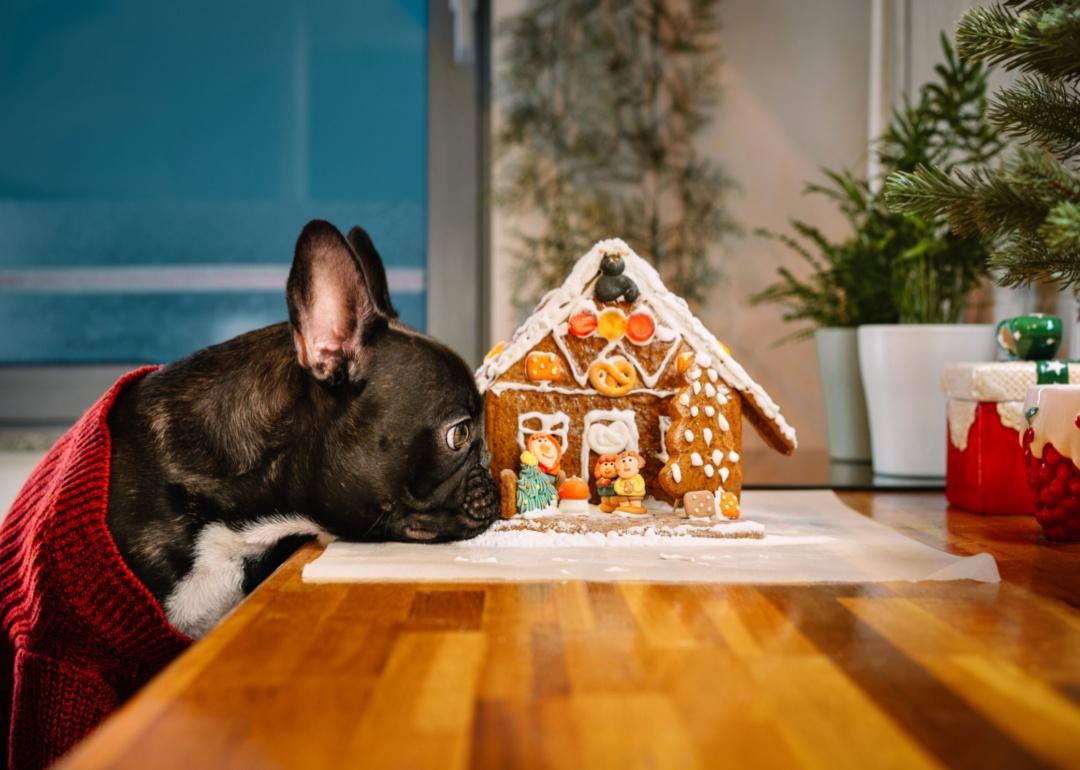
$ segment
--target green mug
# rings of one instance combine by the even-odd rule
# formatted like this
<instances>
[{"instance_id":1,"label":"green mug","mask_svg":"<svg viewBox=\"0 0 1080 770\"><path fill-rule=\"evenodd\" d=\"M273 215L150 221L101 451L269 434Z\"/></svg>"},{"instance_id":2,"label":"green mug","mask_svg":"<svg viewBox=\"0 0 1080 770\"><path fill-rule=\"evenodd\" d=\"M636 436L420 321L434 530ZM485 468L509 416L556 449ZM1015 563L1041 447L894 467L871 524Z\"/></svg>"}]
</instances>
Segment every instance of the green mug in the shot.
<instances>
[{"instance_id":1,"label":"green mug","mask_svg":"<svg viewBox=\"0 0 1080 770\"><path fill-rule=\"evenodd\" d=\"M1053 315L1036 313L1005 319L998 324L996 331L998 345L1007 352L1012 360L1047 360L1053 358L1057 351L1061 341L1063 327L1061 318Z\"/></svg>"}]
</instances>

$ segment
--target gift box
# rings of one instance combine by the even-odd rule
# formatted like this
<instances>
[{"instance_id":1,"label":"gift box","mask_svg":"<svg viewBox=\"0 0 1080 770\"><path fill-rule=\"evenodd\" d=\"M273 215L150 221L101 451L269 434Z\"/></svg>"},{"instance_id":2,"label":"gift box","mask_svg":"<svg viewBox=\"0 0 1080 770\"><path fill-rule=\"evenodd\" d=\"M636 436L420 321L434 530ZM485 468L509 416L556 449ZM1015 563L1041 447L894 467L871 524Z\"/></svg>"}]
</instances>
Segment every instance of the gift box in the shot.
<instances>
[{"instance_id":1,"label":"gift box","mask_svg":"<svg viewBox=\"0 0 1080 770\"><path fill-rule=\"evenodd\" d=\"M1080 383L1080 363L1051 360L954 364L947 367L942 378L947 401L948 438L946 483L946 498L955 506L978 513L1024 515L1034 514L1034 501L1026 480L1022 435L1027 426L1023 405L1028 387L1037 384Z\"/></svg>"}]
</instances>

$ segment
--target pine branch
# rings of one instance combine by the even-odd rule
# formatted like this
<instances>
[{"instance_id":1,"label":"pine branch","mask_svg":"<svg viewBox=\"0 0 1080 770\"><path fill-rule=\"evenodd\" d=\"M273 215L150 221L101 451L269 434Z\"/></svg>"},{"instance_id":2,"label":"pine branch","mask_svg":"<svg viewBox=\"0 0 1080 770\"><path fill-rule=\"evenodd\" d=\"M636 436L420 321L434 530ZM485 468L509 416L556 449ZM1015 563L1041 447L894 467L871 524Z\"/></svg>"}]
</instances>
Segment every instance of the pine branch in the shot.
<instances>
[{"instance_id":1,"label":"pine branch","mask_svg":"<svg viewBox=\"0 0 1080 770\"><path fill-rule=\"evenodd\" d=\"M1050 251L1061 255L1070 254L1075 255L1080 259L1080 203L1073 201L1058 203L1049 213L1045 222L1039 230L1039 235Z\"/></svg>"},{"instance_id":2,"label":"pine branch","mask_svg":"<svg viewBox=\"0 0 1080 770\"><path fill-rule=\"evenodd\" d=\"M1000 126L1006 134L1040 144L1060 159L1067 159L1080 153L1080 92L1076 85L1053 81L1040 75L1021 77L1015 84L998 92L989 111L989 118Z\"/></svg>"},{"instance_id":3,"label":"pine branch","mask_svg":"<svg viewBox=\"0 0 1080 770\"><path fill-rule=\"evenodd\" d=\"M976 7L966 12L959 22L956 35L961 56L977 59L990 64L1002 64L1006 69L1040 73L1051 78L1061 78L1073 81L1080 79L1080 2L1060 1Z\"/></svg>"},{"instance_id":4,"label":"pine branch","mask_svg":"<svg viewBox=\"0 0 1080 770\"><path fill-rule=\"evenodd\" d=\"M1034 148L1021 148L997 172L980 168L967 172L960 171L950 175L937 168L921 167L912 173L896 172L887 179L883 191L885 203L893 210L929 217L944 215L956 233L981 236L989 241L1013 230L1032 232L1043 223L1052 207L1062 199L1080 199L1080 179L1059 164L1047 152Z\"/></svg>"},{"instance_id":5,"label":"pine branch","mask_svg":"<svg viewBox=\"0 0 1080 770\"><path fill-rule=\"evenodd\" d=\"M1064 286L1080 287L1080 253L1073 251L1060 252L1049 248L1039 237L1015 233L1008 238L994 253L991 259L991 267L1002 271L999 281L1002 285L1011 287L1024 286L1039 282L1058 283Z\"/></svg>"}]
</instances>

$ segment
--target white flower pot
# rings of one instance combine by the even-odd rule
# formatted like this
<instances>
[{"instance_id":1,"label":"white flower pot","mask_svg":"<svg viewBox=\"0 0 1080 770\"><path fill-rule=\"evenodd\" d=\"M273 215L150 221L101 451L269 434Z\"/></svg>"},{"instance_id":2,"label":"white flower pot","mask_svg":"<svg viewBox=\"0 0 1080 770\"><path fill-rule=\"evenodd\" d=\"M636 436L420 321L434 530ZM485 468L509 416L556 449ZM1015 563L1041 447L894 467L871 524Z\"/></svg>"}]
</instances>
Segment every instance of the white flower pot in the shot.
<instances>
[{"instance_id":1,"label":"white flower pot","mask_svg":"<svg viewBox=\"0 0 1080 770\"><path fill-rule=\"evenodd\" d=\"M824 401L830 458L835 460L868 462L872 456L866 403L859 365L857 329L853 328L819 328L815 334L815 339L821 384Z\"/></svg>"},{"instance_id":2,"label":"white flower pot","mask_svg":"<svg viewBox=\"0 0 1080 770\"><path fill-rule=\"evenodd\" d=\"M859 357L869 416L874 474L928 478L944 478L946 463L946 402L941 383L942 371L947 364L964 361L989 361L995 359L996 349L993 326L989 324L928 324L924 325L867 325L858 328Z\"/></svg>"}]
</instances>

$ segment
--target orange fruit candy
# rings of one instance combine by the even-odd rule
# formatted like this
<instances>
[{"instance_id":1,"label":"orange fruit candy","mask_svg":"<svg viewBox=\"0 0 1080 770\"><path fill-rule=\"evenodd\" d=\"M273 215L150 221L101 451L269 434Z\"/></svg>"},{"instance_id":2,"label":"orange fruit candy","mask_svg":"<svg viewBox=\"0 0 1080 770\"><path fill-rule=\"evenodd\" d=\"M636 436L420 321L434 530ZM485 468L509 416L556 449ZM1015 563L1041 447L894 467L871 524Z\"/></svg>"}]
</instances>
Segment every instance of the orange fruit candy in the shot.
<instances>
[{"instance_id":1,"label":"orange fruit candy","mask_svg":"<svg viewBox=\"0 0 1080 770\"><path fill-rule=\"evenodd\" d=\"M626 337L632 342L639 345L647 343L655 334L656 324L651 314L643 312L636 312L631 314L627 320L626 327Z\"/></svg>"},{"instance_id":2,"label":"orange fruit candy","mask_svg":"<svg viewBox=\"0 0 1080 770\"><path fill-rule=\"evenodd\" d=\"M531 381L551 381L558 380L562 373L562 366L557 356L552 352L534 351L526 356L526 376Z\"/></svg>"},{"instance_id":3,"label":"orange fruit candy","mask_svg":"<svg viewBox=\"0 0 1080 770\"><path fill-rule=\"evenodd\" d=\"M559 487L558 492L560 499L569 499L573 500L584 499L588 499L590 495L589 486L583 479L575 476L571 476Z\"/></svg>"},{"instance_id":4,"label":"orange fruit candy","mask_svg":"<svg viewBox=\"0 0 1080 770\"><path fill-rule=\"evenodd\" d=\"M728 492L723 492L720 497L720 510L724 517L730 519L738 519L740 515L740 505L738 497L734 493Z\"/></svg>"}]
</instances>

